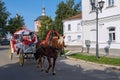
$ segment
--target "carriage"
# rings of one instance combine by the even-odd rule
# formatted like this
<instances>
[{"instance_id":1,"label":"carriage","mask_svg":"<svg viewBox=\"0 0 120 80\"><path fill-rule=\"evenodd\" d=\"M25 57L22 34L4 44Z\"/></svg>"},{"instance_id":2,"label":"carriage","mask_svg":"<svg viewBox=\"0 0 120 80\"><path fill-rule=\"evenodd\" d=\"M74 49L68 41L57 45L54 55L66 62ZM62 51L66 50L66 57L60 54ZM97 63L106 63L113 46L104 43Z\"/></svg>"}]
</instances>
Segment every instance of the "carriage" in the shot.
<instances>
[{"instance_id":1,"label":"carriage","mask_svg":"<svg viewBox=\"0 0 120 80\"><path fill-rule=\"evenodd\" d=\"M19 59L19 63L21 67L22 66L24 65L24 59L34 59L34 53L36 53L36 47L37 39L37 35L33 32L32 31L27 29L24 27L22 29L15 32L11 37L10 44L10 48L9 57L12 61L13 55L18 55Z\"/></svg>"},{"instance_id":2,"label":"carriage","mask_svg":"<svg viewBox=\"0 0 120 80\"><path fill-rule=\"evenodd\" d=\"M47 60L49 64L46 70L47 74L51 67L52 69L52 74L55 75L55 68L56 60L58 57L59 52L63 54L64 54L64 47L66 47L65 42L64 44L64 39L65 37L60 35L57 31L53 30L50 30L47 35L45 40L41 40L37 41L38 39L37 40L37 35L34 34L35 37L33 38L29 38L33 41L34 39L34 43L33 43L29 45L28 44L27 38L28 40L31 32L32 34L32 31L28 30L26 28L22 28L24 29L15 32L14 35L15 37L10 39L12 40L10 41L11 45L11 49L10 49L11 51L9 55L10 57L10 59L12 59L12 55L16 53L18 56L19 54L19 60L20 66L23 66L24 64L24 59L32 59L30 58L34 59L35 56L35 58L38 62L37 67L41 67L41 69L42 69L44 61L43 59L46 55ZM18 36L15 36L16 35ZM28 45L25 45L26 44ZM54 59L51 59L52 58Z\"/></svg>"}]
</instances>

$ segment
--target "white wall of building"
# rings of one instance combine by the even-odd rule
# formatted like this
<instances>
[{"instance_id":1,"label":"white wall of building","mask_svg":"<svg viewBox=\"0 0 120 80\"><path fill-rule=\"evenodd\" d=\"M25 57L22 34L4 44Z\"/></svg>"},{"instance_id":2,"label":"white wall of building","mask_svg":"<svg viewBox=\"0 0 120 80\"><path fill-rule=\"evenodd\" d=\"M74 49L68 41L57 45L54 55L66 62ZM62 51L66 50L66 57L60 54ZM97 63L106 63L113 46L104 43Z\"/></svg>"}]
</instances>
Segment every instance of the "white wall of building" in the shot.
<instances>
[{"instance_id":1,"label":"white wall of building","mask_svg":"<svg viewBox=\"0 0 120 80\"><path fill-rule=\"evenodd\" d=\"M41 26L40 21L35 21L34 24L35 25L34 28L35 32L38 32L40 27Z\"/></svg>"},{"instance_id":2,"label":"white wall of building","mask_svg":"<svg viewBox=\"0 0 120 80\"><path fill-rule=\"evenodd\" d=\"M77 45L80 46L78 45L82 45L82 32L81 19L76 19L72 20L64 20L63 23L64 27L63 30L65 38L65 44L68 45L75 45L73 46ZM71 27L71 30L68 30L68 26L70 23ZM69 36L71 36L71 39L69 39ZM79 28L78 30L78 26L79 24ZM79 35L79 40L78 38Z\"/></svg>"},{"instance_id":3,"label":"white wall of building","mask_svg":"<svg viewBox=\"0 0 120 80\"><path fill-rule=\"evenodd\" d=\"M108 46L112 49L120 49L120 0L114 0L114 6L110 7L108 7L108 0L102 0L105 1L104 8L102 9L102 13L99 12L99 19L98 28L98 32L99 40L98 38L99 44L99 48L106 48L104 47ZM85 46L85 40L90 40L91 42L91 48L95 48L96 46L96 14L95 10L94 12L91 12L91 6L89 1L91 0L82 0L82 20L83 34L83 38L84 48ZM114 27L115 29L115 41L111 41L110 45L108 44L109 38L109 33L110 33L109 31L110 27ZM99 1L101 0L97 0Z\"/></svg>"},{"instance_id":4,"label":"white wall of building","mask_svg":"<svg viewBox=\"0 0 120 80\"><path fill-rule=\"evenodd\" d=\"M102 10L102 13L99 12L99 18L108 17L113 15L117 15L120 14L120 7L119 3L120 5L120 0L114 0L114 6L110 7L108 5L108 0L102 0L103 1L105 1L104 6ZM96 18L96 13L91 11L91 9L90 0L82 0L82 11L83 15L82 13L82 19L85 20L91 20ZM97 1L101 1L101 0L95 0Z\"/></svg>"}]
</instances>

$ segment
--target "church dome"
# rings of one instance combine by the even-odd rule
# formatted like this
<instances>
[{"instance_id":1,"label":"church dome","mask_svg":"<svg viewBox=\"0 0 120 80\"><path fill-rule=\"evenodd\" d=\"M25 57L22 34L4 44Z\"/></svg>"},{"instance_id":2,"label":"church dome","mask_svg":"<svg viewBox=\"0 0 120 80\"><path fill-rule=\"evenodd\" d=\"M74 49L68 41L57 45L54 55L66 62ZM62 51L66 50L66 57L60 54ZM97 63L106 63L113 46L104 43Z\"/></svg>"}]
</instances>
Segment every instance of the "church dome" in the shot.
<instances>
[{"instance_id":1,"label":"church dome","mask_svg":"<svg viewBox=\"0 0 120 80\"><path fill-rule=\"evenodd\" d=\"M44 16L38 16L35 20L35 21L39 21L43 19L41 18Z\"/></svg>"}]
</instances>

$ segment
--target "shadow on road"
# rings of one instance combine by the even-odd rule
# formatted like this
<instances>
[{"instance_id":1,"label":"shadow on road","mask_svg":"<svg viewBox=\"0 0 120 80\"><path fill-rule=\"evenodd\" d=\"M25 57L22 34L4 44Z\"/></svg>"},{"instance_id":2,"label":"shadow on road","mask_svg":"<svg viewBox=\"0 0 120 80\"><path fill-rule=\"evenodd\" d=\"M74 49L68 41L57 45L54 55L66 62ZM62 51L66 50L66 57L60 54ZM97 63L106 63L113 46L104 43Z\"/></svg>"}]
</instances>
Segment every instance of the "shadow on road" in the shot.
<instances>
[{"instance_id":1,"label":"shadow on road","mask_svg":"<svg viewBox=\"0 0 120 80\"><path fill-rule=\"evenodd\" d=\"M90 70L85 70L85 69L80 66L82 65L71 65L66 63L66 59L67 60L69 59L62 58L60 57L57 61L56 68L56 72L57 72L55 76L53 76L51 72L47 73L40 71L40 69L35 67L36 63L36 62L31 60L31 61L28 60L26 61L24 66L22 67L20 67L18 63L13 63L2 66L0 66L0 80L120 80L120 75L118 75L120 72L116 72L111 69L108 68L104 70L98 70L94 69ZM46 67L47 63L47 61L45 64Z\"/></svg>"}]
</instances>

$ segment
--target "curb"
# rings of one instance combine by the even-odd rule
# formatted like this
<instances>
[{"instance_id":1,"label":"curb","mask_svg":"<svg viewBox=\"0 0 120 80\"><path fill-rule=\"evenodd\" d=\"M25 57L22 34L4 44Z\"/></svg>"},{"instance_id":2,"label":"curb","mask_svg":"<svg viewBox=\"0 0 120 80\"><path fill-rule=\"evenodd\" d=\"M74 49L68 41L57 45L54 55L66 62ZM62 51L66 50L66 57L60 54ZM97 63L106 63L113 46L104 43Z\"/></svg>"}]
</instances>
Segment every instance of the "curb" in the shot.
<instances>
[{"instance_id":1,"label":"curb","mask_svg":"<svg viewBox=\"0 0 120 80\"><path fill-rule=\"evenodd\" d=\"M112 65L102 64L91 62L79 59L74 58L67 56L66 55L67 58L75 61L80 61L86 63L92 64L105 67L108 68L115 70L119 70L120 72L120 66L116 66Z\"/></svg>"}]
</instances>

